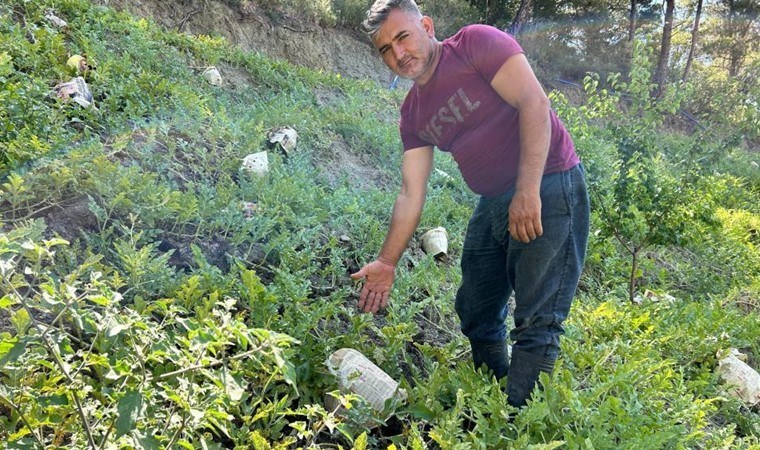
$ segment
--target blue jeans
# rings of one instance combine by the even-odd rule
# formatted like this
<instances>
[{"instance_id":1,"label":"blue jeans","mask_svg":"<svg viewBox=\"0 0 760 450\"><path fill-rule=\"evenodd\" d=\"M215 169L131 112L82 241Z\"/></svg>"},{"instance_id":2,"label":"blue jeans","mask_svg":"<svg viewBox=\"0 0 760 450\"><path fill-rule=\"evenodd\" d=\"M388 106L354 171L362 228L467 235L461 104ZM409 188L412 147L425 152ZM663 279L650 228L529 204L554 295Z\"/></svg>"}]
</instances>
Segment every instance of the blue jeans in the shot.
<instances>
[{"instance_id":1,"label":"blue jeans","mask_svg":"<svg viewBox=\"0 0 760 450\"><path fill-rule=\"evenodd\" d=\"M472 344L485 346L505 341L506 333L507 301L514 290L516 303L514 314L515 328L510 332L513 348L543 358L556 359L559 351L559 340L564 331L562 324L568 315L584 262L589 230L589 202L583 167L579 165L567 171L546 175L542 178L541 189L543 235L526 244L512 238L508 232L508 210L515 189L495 198L481 198L469 222L461 260L462 282L456 296L456 310L460 320L463 334L469 338Z\"/></svg>"}]
</instances>

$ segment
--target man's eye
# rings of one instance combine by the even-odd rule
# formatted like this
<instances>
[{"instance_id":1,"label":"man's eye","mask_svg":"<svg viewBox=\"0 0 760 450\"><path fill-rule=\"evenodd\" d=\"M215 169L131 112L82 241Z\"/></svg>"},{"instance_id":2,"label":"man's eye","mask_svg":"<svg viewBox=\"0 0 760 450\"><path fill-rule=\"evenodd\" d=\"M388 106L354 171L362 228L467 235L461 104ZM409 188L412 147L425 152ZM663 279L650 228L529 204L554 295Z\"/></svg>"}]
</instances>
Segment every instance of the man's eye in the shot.
<instances>
[{"instance_id":1,"label":"man's eye","mask_svg":"<svg viewBox=\"0 0 760 450\"><path fill-rule=\"evenodd\" d=\"M381 49L380 50L380 54L383 55L387 54L388 50L389 52L389 47L386 46Z\"/></svg>"},{"instance_id":2,"label":"man's eye","mask_svg":"<svg viewBox=\"0 0 760 450\"><path fill-rule=\"evenodd\" d=\"M405 34L402 34L404 35L399 36L398 40L401 41L403 40L407 37L409 36Z\"/></svg>"}]
</instances>

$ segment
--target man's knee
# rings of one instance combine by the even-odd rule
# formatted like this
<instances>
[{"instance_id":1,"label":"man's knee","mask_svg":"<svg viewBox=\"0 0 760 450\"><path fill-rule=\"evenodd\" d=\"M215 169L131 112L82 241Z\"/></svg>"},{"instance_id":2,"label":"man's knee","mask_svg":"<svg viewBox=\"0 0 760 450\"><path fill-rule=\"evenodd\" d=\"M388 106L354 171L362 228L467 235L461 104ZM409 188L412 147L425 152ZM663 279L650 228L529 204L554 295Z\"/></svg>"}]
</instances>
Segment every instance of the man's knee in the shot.
<instances>
[{"instance_id":1,"label":"man's knee","mask_svg":"<svg viewBox=\"0 0 760 450\"><path fill-rule=\"evenodd\" d=\"M564 332L564 328L561 322L554 317L550 316L548 317L538 317L533 320L528 320L521 324L511 331L510 336L513 342L513 348L542 357L551 357L555 358L559 355L560 339Z\"/></svg>"}]
</instances>

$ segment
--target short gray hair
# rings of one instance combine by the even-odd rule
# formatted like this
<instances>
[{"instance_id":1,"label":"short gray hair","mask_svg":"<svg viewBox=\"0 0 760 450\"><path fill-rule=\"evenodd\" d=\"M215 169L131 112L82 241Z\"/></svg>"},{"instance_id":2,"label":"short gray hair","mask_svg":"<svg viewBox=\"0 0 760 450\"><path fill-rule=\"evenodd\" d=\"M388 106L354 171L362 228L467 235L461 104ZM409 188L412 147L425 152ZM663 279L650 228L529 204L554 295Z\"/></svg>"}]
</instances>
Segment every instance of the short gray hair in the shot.
<instances>
[{"instance_id":1,"label":"short gray hair","mask_svg":"<svg viewBox=\"0 0 760 450\"><path fill-rule=\"evenodd\" d=\"M372 38L377 34L380 28L385 21L392 10L397 9L421 16L423 16L414 0L376 0L367 12L367 18L363 21L362 26L365 32Z\"/></svg>"}]
</instances>

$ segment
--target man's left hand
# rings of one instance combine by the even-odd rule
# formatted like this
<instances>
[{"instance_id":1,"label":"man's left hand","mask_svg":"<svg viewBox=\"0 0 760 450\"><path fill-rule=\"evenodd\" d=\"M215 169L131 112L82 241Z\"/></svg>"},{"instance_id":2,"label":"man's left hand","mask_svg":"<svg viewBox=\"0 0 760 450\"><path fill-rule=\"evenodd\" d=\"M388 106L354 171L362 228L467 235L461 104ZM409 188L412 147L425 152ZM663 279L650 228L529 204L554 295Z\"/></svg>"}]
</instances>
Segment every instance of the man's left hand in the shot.
<instances>
[{"instance_id":1,"label":"man's left hand","mask_svg":"<svg viewBox=\"0 0 760 450\"><path fill-rule=\"evenodd\" d=\"M540 195L536 194L526 194L518 191L515 194L509 206L509 233L515 239L527 244L543 234L541 219L541 202Z\"/></svg>"}]
</instances>

